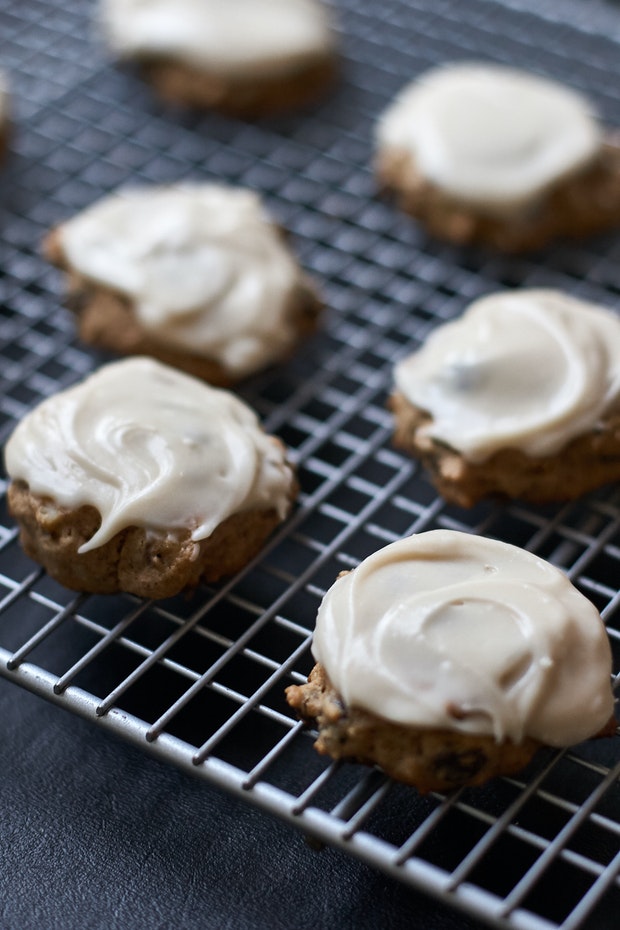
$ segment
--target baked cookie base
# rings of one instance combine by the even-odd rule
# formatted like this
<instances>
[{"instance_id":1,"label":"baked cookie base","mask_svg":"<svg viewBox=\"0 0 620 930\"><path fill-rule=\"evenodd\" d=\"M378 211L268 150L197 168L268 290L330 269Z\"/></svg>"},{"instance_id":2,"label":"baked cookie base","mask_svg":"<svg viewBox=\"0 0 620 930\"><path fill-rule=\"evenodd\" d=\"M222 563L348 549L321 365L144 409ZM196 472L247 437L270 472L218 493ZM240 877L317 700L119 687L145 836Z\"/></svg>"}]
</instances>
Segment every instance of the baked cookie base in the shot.
<instances>
[{"instance_id":1,"label":"baked cookie base","mask_svg":"<svg viewBox=\"0 0 620 930\"><path fill-rule=\"evenodd\" d=\"M250 119L256 119L304 108L319 101L335 81L337 69L335 56L330 54L307 62L294 71L274 77L267 74L241 78L218 74L180 61L160 58L144 58L138 63L142 74L164 101L183 106L202 109L214 109L229 115Z\"/></svg>"},{"instance_id":2,"label":"baked cookie base","mask_svg":"<svg viewBox=\"0 0 620 930\"><path fill-rule=\"evenodd\" d=\"M432 235L459 245L481 244L508 253L532 251L544 247L557 238L582 238L620 226L620 139L612 137L604 145L599 157L591 165L554 186L532 207L520 213L513 213L505 217L490 215L451 197L421 175L411 153L398 149L387 149L377 155L376 173L380 186L394 195L400 207L423 224Z\"/></svg>"},{"instance_id":3,"label":"baked cookie base","mask_svg":"<svg viewBox=\"0 0 620 930\"><path fill-rule=\"evenodd\" d=\"M607 483L620 480L620 413L608 416L597 429L571 441L559 452L553 456L533 457L513 448L498 451L482 463L472 463L457 451L429 437L422 432L433 420L428 413L414 406L402 394L395 392L388 402L395 418L394 445L422 462L441 496L448 501L464 507L472 507L480 500L492 497L519 499L534 503L573 500Z\"/></svg>"},{"instance_id":4,"label":"baked cookie base","mask_svg":"<svg viewBox=\"0 0 620 930\"><path fill-rule=\"evenodd\" d=\"M67 273L67 291L66 306L76 315L80 339L88 345L122 355L147 355L216 386L229 387L250 376L238 376L213 358L161 342L143 328L134 310L132 301L123 295L88 279L71 269L63 252L59 230L53 229L43 243L44 257ZM301 284L291 296L288 315L296 336L279 361L285 361L293 355L299 343L316 332L323 304L309 285Z\"/></svg>"},{"instance_id":5,"label":"baked cookie base","mask_svg":"<svg viewBox=\"0 0 620 930\"><path fill-rule=\"evenodd\" d=\"M9 510L19 526L21 544L26 554L44 567L52 578L72 590L103 594L123 592L156 599L171 597L202 582L214 582L239 571L260 551L265 541L282 519L274 509L249 511L232 515L220 524L209 538L193 543L188 531L162 532L131 526L119 532L104 545L82 554L77 551L97 531L101 517L95 508L86 505L74 510L62 507L52 500L32 493L24 481L15 481L9 485L7 495ZM291 490L291 503L296 493L295 485Z\"/></svg>"},{"instance_id":6,"label":"baked cookie base","mask_svg":"<svg viewBox=\"0 0 620 930\"><path fill-rule=\"evenodd\" d=\"M285 692L288 703L306 723L318 729L318 738L314 744L317 751L334 759L352 760L379 767L394 779L413 786L422 794L432 791L444 792L465 786L480 786L494 776L515 774L526 766L540 747L540 743L528 738L518 745L509 741L498 743L490 736L480 736L433 728L410 727L390 722L364 710L346 707L321 665L316 664L305 685L288 687Z\"/></svg>"}]
</instances>

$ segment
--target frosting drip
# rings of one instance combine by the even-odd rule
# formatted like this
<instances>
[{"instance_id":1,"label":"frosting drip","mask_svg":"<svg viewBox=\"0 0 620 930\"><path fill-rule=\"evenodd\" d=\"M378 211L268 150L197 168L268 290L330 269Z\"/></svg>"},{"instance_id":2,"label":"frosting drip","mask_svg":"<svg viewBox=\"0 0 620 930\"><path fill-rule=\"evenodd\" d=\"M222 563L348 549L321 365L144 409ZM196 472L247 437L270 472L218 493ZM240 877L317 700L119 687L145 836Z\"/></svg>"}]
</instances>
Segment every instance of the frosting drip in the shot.
<instances>
[{"instance_id":1,"label":"frosting drip","mask_svg":"<svg viewBox=\"0 0 620 930\"><path fill-rule=\"evenodd\" d=\"M233 77L285 75L330 52L334 45L326 9L316 0L188 0L102 0L102 26L110 46L120 56L160 56L176 58L220 74L229 74Z\"/></svg>"},{"instance_id":2,"label":"frosting drip","mask_svg":"<svg viewBox=\"0 0 620 930\"><path fill-rule=\"evenodd\" d=\"M435 329L423 347L395 367L395 385L411 403L430 414L433 421L418 432L448 444L471 461L480 462L502 448L518 448L532 456L554 455L570 440L593 429L617 401L620 390L620 321L612 312L553 290L525 290L494 294L474 302L460 319Z\"/></svg>"},{"instance_id":3,"label":"frosting drip","mask_svg":"<svg viewBox=\"0 0 620 930\"><path fill-rule=\"evenodd\" d=\"M601 146L601 133L587 99L559 83L504 66L468 63L446 66L433 70L405 88L383 116L378 129L380 145L411 152L420 173L454 198L492 213L524 209L552 184L578 170L595 157Z\"/></svg>"},{"instance_id":4,"label":"frosting drip","mask_svg":"<svg viewBox=\"0 0 620 930\"><path fill-rule=\"evenodd\" d=\"M363 708L396 723L495 736L496 741L532 738L553 746L572 745L600 731L612 716L611 653L603 623L593 605L571 585L562 572L538 557L508 544L451 531L439 530L415 535L384 547L337 580L325 597L318 612L313 651L348 706Z\"/></svg>"},{"instance_id":5,"label":"frosting drip","mask_svg":"<svg viewBox=\"0 0 620 930\"><path fill-rule=\"evenodd\" d=\"M101 513L101 527L79 551L85 552L103 545L122 529L132 525L160 531L189 529L195 542L208 538L223 520L235 513L255 509L275 508L282 518L287 514L293 477L281 445L263 431L253 411L231 393L210 387L197 380L146 358L133 358L106 366L83 382L42 402L17 426L5 449L6 469L12 480L25 480L33 493L48 497L71 510L89 504Z\"/></svg>"},{"instance_id":6,"label":"frosting drip","mask_svg":"<svg viewBox=\"0 0 620 930\"><path fill-rule=\"evenodd\" d=\"M207 184L188 184L165 188L128 190L105 198L60 226L61 243L68 263L79 273L130 298L142 327L159 341L216 360L233 375L241 377L280 358L293 344L297 335L290 311L295 289L305 280L302 272L253 192Z\"/></svg>"}]
</instances>

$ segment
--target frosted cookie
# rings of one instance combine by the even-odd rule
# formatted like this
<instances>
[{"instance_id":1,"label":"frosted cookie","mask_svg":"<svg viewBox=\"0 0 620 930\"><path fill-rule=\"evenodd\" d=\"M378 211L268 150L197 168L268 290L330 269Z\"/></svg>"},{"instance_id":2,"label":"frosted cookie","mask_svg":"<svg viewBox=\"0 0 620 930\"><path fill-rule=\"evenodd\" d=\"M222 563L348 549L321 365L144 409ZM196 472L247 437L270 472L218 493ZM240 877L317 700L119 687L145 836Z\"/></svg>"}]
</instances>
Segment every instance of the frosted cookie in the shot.
<instances>
[{"instance_id":1,"label":"frosted cookie","mask_svg":"<svg viewBox=\"0 0 620 930\"><path fill-rule=\"evenodd\" d=\"M580 237L620 225L620 148L615 137L606 138L588 100L562 84L522 71L495 64L463 63L446 65L427 72L405 88L381 118L378 126L376 172L381 185L395 194L403 209L418 219L434 235L458 244L481 243L509 252L536 249L561 236Z\"/></svg>"},{"instance_id":2,"label":"frosted cookie","mask_svg":"<svg viewBox=\"0 0 620 930\"><path fill-rule=\"evenodd\" d=\"M212 184L187 184L173 186L133 189L109 195L52 230L44 246L47 258L68 272L68 304L78 317L80 336L86 343L122 354L150 355L215 384L228 385L291 355L299 342L316 329L320 300L255 192Z\"/></svg>"},{"instance_id":3,"label":"frosted cookie","mask_svg":"<svg viewBox=\"0 0 620 930\"><path fill-rule=\"evenodd\" d=\"M287 700L303 719L318 728L317 750L336 759L353 759L378 766L395 778L426 792L479 784L496 775L514 773L526 765L540 746L566 747L596 735L612 735L615 728L611 682L611 652L605 629L595 608L558 569L534 555L507 544L440 529L415 535L382 548L350 572L341 573L320 604L312 650L317 663L305 685L287 688Z\"/></svg>"},{"instance_id":4,"label":"frosted cookie","mask_svg":"<svg viewBox=\"0 0 620 930\"><path fill-rule=\"evenodd\" d=\"M237 571L258 552L269 534L288 515L297 485L281 443L263 431L253 411L231 393L213 387L150 359L136 358L107 365L81 383L42 402L16 428L5 449L6 468L11 481L8 491L9 509L20 527L20 540L26 553L44 566L52 577L69 588L99 593L123 591L146 597L164 598L203 581L211 582Z\"/></svg>"},{"instance_id":5,"label":"frosted cookie","mask_svg":"<svg viewBox=\"0 0 620 930\"><path fill-rule=\"evenodd\" d=\"M252 118L304 106L318 100L332 82L335 74L335 45L326 9L319 0L169 0L101 0L101 22L104 40L117 58L139 62L146 77L161 97L170 102L204 108L214 108L233 114Z\"/></svg>"},{"instance_id":6,"label":"frosted cookie","mask_svg":"<svg viewBox=\"0 0 620 930\"><path fill-rule=\"evenodd\" d=\"M525 290L493 294L474 302L461 318L436 328L422 347L395 366L395 388L390 403L395 416L395 444L423 462L443 497L464 507L492 495L540 502L573 499L605 483L620 479L620 319L609 310L553 290Z\"/></svg>"}]
</instances>

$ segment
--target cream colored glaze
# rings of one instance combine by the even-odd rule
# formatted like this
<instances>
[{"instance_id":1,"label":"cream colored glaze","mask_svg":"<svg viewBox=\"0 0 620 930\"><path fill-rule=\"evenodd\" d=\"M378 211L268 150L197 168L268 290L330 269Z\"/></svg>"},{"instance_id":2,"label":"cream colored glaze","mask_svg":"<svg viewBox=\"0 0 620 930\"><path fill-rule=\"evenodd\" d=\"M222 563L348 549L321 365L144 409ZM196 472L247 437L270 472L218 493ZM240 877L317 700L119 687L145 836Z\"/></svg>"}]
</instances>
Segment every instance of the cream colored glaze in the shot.
<instances>
[{"instance_id":1,"label":"cream colored glaze","mask_svg":"<svg viewBox=\"0 0 620 930\"><path fill-rule=\"evenodd\" d=\"M554 290L524 290L494 294L474 302L462 317L435 330L420 349L395 366L395 386L413 405L430 413L433 421L419 432L450 445L472 462L483 461L501 448L518 448L532 456L554 455L572 439L593 429L618 401L620 390L620 320L610 311Z\"/></svg>"},{"instance_id":2,"label":"cream colored glaze","mask_svg":"<svg viewBox=\"0 0 620 930\"><path fill-rule=\"evenodd\" d=\"M334 44L326 8L317 0L194 0L101 0L101 20L105 38L115 53L123 57L160 56L180 60L215 73L235 77L285 75L332 52Z\"/></svg>"},{"instance_id":3,"label":"cream colored glaze","mask_svg":"<svg viewBox=\"0 0 620 930\"><path fill-rule=\"evenodd\" d=\"M494 736L497 741L531 738L552 746L572 745L599 732L612 716L611 651L603 624L593 605L577 591L562 572L536 556L507 544L444 529L415 535L386 546L362 562L354 571L340 577L327 593L319 609L312 651L349 707L365 709L395 723Z\"/></svg>"},{"instance_id":4,"label":"cream colored glaze","mask_svg":"<svg viewBox=\"0 0 620 930\"><path fill-rule=\"evenodd\" d=\"M130 298L142 327L161 343L216 360L234 377L243 377L285 356L298 337L290 304L297 299L295 291L305 280L301 269L261 205L258 195L248 190L227 188L216 184L187 184L168 187L134 189L107 196L60 226L62 247L69 265L79 273Z\"/></svg>"},{"instance_id":5,"label":"cream colored glaze","mask_svg":"<svg viewBox=\"0 0 620 930\"><path fill-rule=\"evenodd\" d=\"M24 479L34 493L48 497L71 509L90 504L102 514L101 527L79 551L84 552L100 547L126 526L137 526L162 532L189 529L195 542L208 538L220 523L233 514L254 509L275 508L283 519L288 510L293 477L281 445L264 433L253 411L231 393L210 386L148 358L133 358L105 366L83 382L42 402L17 426L5 449L6 469L12 480Z\"/></svg>"},{"instance_id":6,"label":"cream colored glaze","mask_svg":"<svg viewBox=\"0 0 620 930\"><path fill-rule=\"evenodd\" d=\"M378 128L379 146L410 152L421 175L456 199L480 209L501 213L528 208L552 184L580 169L596 156L601 146L601 131L586 99L574 91L556 82L519 70L492 64L465 63L448 65L431 70L406 87L383 115Z\"/></svg>"}]
</instances>

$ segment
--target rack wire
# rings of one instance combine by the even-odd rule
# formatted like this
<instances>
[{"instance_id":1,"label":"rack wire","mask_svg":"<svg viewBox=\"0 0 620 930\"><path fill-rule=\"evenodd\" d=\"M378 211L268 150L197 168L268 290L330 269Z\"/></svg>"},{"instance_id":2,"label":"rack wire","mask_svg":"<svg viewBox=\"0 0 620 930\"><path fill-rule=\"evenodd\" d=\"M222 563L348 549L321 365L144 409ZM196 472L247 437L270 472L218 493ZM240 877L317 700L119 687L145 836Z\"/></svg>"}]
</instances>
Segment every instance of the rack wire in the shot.
<instances>
[{"instance_id":1,"label":"rack wire","mask_svg":"<svg viewBox=\"0 0 620 930\"><path fill-rule=\"evenodd\" d=\"M321 284L329 310L324 329L289 365L256 377L242 389L245 397L287 444L299 470L302 495L294 515L249 567L227 583L163 602L146 603L129 596L86 596L63 590L20 552L0 477L0 675L297 826L308 836L337 847L495 927L529 930L615 928L620 900L620 764L614 740L605 740L564 752L543 752L520 778L499 778L486 788L424 797L369 768L329 763L314 754L311 735L293 718L282 696L286 684L303 681L311 666L310 641L319 600L337 575L385 543L415 531L444 527L485 534L522 546L558 564L603 613L619 668L620 496L609 488L568 506L480 505L468 512L442 502L413 462L390 447L391 422L385 406L393 363L476 297L505 286L556 286L617 308L620 300L620 239L614 235L582 245L562 245L534 258L502 259L477 250L461 252L432 241L376 194L371 171L373 125L379 112L410 76L439 61L478 57L508 62L565 80L591 95L609 124L620 126L620 60L617 43L594 28L546 17L485 0L383 0L341 0L337 9L344 64L342 83L325 104L312 112L255 125L163 107L131 71L110 64L90 26L91 7L83 0L6 0L0 11L3 66L10 71L15 107L12 152L0 179L3 235L0 245L0 442L33 404L90 371L103 359L75 341L72 321L61 305L59 276L43 262L38 248L45 230L119 184L217 178L259 189L277 218L289 229L302 262Z\"/></svg>"}]
</instances>

